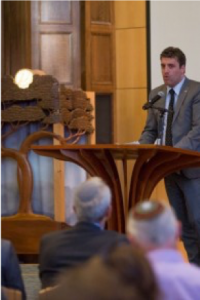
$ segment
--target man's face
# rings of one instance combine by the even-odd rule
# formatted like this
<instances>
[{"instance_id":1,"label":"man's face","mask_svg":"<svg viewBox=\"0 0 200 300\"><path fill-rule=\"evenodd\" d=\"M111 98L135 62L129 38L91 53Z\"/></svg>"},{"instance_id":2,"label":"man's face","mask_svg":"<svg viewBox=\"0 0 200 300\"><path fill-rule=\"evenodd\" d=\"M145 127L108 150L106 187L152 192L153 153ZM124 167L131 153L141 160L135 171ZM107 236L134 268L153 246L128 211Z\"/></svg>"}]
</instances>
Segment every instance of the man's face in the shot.
<instances>
[{"instance_id":1,"label":"man's face","mask_svg":"<svg viewBox=\"0 0 200 300\"><path fill-rule=\"evenodd\" d=\"M185 71L185 66L181 66L181 68L178 61L176 58L167 58L163 57L162 59L161 57L161 66L162 74L164 82L167 86L172 87L176 86L182 79L184 77Z\"/></svg>"}]
</instances>

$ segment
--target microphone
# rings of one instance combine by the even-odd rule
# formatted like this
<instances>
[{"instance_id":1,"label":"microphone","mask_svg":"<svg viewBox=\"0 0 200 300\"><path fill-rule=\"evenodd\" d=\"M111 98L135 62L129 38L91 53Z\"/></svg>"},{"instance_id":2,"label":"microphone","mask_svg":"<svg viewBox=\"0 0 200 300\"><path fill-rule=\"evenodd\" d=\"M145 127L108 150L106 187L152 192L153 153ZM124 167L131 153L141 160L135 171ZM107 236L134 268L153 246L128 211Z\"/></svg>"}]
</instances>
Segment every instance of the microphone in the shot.
<instances>
[{"instance_id":1,"label":"microphone","mask_svg":"<svg viewBox=\"0 0 200 300\"><path fill-rule=\"evenodd\" d=\"M152 107L152 105L165 95L163 91L159 91L161 92L157 92L159 93L151 99L151 100L144 104L142 108L145 110L146 110Z\"/></svg>"}]
</instances>

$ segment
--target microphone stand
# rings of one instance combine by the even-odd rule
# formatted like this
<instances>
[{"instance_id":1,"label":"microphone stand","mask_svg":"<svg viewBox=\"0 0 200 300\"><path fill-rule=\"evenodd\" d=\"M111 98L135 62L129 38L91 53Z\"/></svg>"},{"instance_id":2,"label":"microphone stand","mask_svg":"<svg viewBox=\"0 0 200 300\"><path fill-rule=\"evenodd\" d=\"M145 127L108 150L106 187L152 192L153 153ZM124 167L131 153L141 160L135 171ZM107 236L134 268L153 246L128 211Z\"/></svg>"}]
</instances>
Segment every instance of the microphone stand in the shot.
<instances>
[{"instance_id":1,"label":"microphone stand","mask_svg":"<svg viewBox=\"0 0 200 300\"><path fill-rule=\"evenodd\" d=\"M158 136L156 144L159 145L163 144L162 143L163 133L164 122L163 121L164 115L166 112L171 113L172 111L165 108L160 107L156 106L155 107L152 103L148 108L142 108L146 110L147 109L154 109L158 110L160 114L159 114L160 116L158 126Z\"/></svg>"}]
</instances>

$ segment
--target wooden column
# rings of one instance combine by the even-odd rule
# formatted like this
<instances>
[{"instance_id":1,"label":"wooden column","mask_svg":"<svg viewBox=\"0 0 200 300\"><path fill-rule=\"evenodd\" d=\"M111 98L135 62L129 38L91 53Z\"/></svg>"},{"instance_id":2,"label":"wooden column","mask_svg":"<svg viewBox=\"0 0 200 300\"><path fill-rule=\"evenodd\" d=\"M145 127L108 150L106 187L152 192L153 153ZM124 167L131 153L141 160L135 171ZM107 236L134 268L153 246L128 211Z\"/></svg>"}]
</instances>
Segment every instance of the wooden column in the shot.
<instances>
[{"instance_id":1,"label":"wooden column","mask_svg":"<svg viewBox=\"0 0 200 300\"><path fill-rule=\"evenodd\" d=\"M3 0L0 0L0 76L2 77L4 73L4 46L3 35L4 37L3 32Z\"/></svg>"},{"instance_id":2,"label":"wooden column","mask_svg":"<svg viewBox=\"0 0 200 300\"><path fill-rule=\"evenodd\" d=\"M95 92L96 96L96 139L97 143L112 143L114 133L113 130L113 110L115 99L115 46L114 23L114 5L113 1L81 1L82 30L81 34L82 40L82 85L85 90L91 90Z\"/></svg>"},{"instance_id":3,"label":"wooden column","mask_svg":"<svg viewBox=\"0 0 200 300\"><path fill-rule=\"evenodd\" d=\"M30 1L2 1L2 75L10 75L14 76L19 69L24 68L31 68L31 44L30 21Z\"/></svg>"}]
</instances>

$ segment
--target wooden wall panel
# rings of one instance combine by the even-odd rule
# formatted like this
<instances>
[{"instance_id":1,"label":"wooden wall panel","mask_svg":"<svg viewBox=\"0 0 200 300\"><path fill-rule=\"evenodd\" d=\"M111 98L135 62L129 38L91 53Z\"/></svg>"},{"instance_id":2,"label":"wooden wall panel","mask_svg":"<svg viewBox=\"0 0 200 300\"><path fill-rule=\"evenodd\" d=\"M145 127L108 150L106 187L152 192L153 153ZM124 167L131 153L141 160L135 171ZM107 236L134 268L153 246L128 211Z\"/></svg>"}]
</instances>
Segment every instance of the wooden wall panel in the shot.
<instances>
[{"instance_id":1,"label":"wooden wall panel","mask_svg":"<svg viewBox=\"0 0 200 300\"><path fill-rule=\"evenodd\" d=\"M30 16L30 1L2 1L2 40L2 48L1 46L2 54L2 75L10 75L14 76L19 69L24 68L31 68L31 47Z\"/></svg>"},{"instance_id":2,"label":"wooden wall panel","mask_svg":"<svg viewBox=\"0 0 200 300\"><path fill-rule=\"evenodd\" d=\"M68 85L73 85L73 62L71 57L73 57L72 48L72 34L50 34L46 33L40 35L41 55L40 53L41 63L41 69L44 70L48 74L53 74L56 79L61 83L64 83ZM58 49L65 49L65 51L61 51L58 56Z\"/></svg>"},{"instance_id":3,"label":"wooden wall panel","mask_svg":"<svg viewBox=\"0 0 200 300\"><path fill-rule=\"evenodd\" d=\"M79 1L32 1L31 5L32 19L32 68L37 69L41 69L47 73L52 75L60 81L58 82L65 84L70 87L75 88L80 87L81 83L80 51L80 5Z\"/></svg>"},{"instance_id":4,"label":"wooden wall panel","mask_svg":"<svg viewBox=\"0 0 200 300\"><path fill-rule=\"evenodd\" d=\"M142 28L146 27L146 5L145 1L116 1L115 4L115 25L116 29L129 28L144 27Z\"/></svg>"},{"instance_id":5,"label":"wooden wall panel","mask_svg":"<svg viewBox=\"0 0 200 300\"><path fill-rule=\"evenodd\" d=\"M137 140L143 128L146 117L146 111L142 110L142 104L146 101L147 95L147 91L144 89L118 89L116 93L116 97L118 101L117 104L116 118L117 120L116 128L117 134L117 142L123 143L130 142L134 140Z\"/></svg>"},{"instance_id":6,"label":"wooden wall panel","mask_svg":"<svg viewBox=\"0 0 200 300\"><path fill-rule=\"evenodd\" d=\"M112 66L110 63L112 59L112 51L111 47L112 43L112 38L111 34L93 33L91 36L91 49L92 47L91 56L91 77L92 85L104 84L109 85L107 84L112 85L112 78L113 80L112 71ZM104 50L107 49L106 51Z\"/></svg>"},{"instance_id":7,"label":"wooden wall panel","mask_svg":"<svg viewBox=\"0 0 200 300\"><path fill-rule=\"evenodd\" d=\"M82 87L86 90L91 90L95 92L96 96L96 107L98 109L98 114L97 121L104 120L105 115L104 111L107 111L107 119L111 121L104 125L104 132L108 133L106 140L102 139L102 122L97 122L97 135L96 139L97 143L112 143L114 134L113 125L113 120L115 100L115 83L116 79L115 75L116 71L115 66L115 38L114 15L114 1L81 1L82 23L82 61L81 59L82 67ZM107 107L108 103L111 110L108 111Z\"/></svg>"},{"instance_id":8,"label":"wooden wall panel","mask_svg":"<svg viewBox=\"0 0 200 300\"><path fill-rule=\"evenodd\" d=\"M85 29L83 46L84 44L84 54L82 58L85 62L84 67L84 76L83 80L84 84L84 88L87 90L92 90L98 93L114 93L115 83L115 52L114 29L113 6L113 1L85 1L85 4L83 8L84 14L84 23Z\"/></svg>"},{"instance_id":9,"label":"wooden wall panel","mask_svg":"<svg viewBox=\"0 0 200 300\"><path fill-rule=\"evenodd\" d=\"M137 29L133 28L128 30L116 30L116 59L117 63L116 66L117 70L116 81L117 85L117 89L126 88L142 88L147 89L147 76L146 45L146 28L141 28Z\"/></svg>"},{"instance_id":10,"label":"wooden wall panel","mask_svg":"<svg viewBox=\"0 0 200 300\"><path fill-rule=\"evenodd\" d=\"M59 23L72 24L72 5L71 1L56 1L56 5L52 4L51 1L41 1L40 4L40 10L39 8L40 14L40 22L43 23L47 22L48 23Z\"/></svg>"},{"instance_id":11,"label":"wooden wall panel","mask_svg":"<svg viewBox=\"0 0 200 300\"><path fill-rule=\"evenodd\" d=\"M138 139L141 132L144 126L146 114L142 109L142 105L147 99L147 57L146 28L146 6L145 1L135 2L137 1L115 1L115 12L116 28L115 32L116 50L116 84L115 123L115 140L120 143L129 142Z\"/></svg>"},{"instance_id":12,"label":"wooden wall panel","mask_svg":"<svg viewBox=\"0 0 200 300\"><path fill-rule=\"evenodd\" d=\"M103 23L101 24L110 23L111 25L112 21L112 9L110 1L95 1L92 3L91 16L91 22L95 24L100 23L98 24Z\"/></svg>"}]
</instances>

